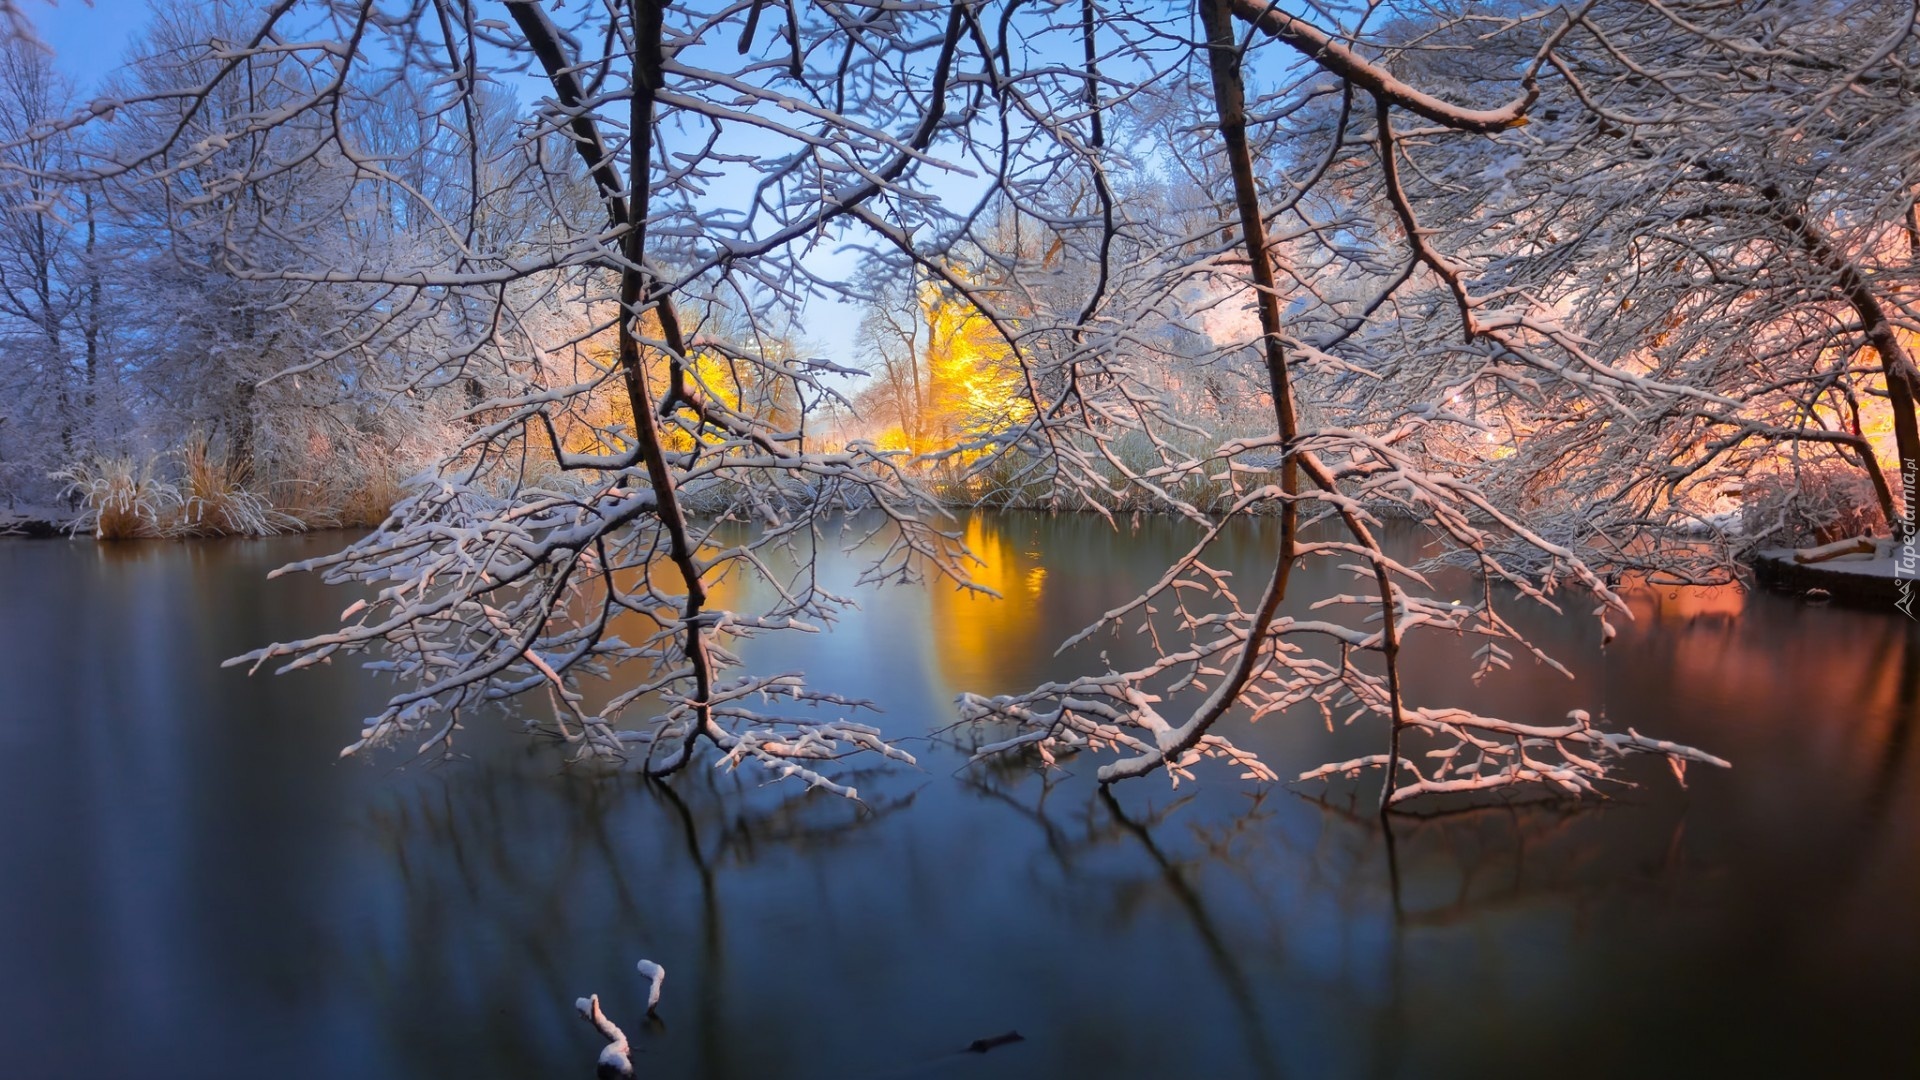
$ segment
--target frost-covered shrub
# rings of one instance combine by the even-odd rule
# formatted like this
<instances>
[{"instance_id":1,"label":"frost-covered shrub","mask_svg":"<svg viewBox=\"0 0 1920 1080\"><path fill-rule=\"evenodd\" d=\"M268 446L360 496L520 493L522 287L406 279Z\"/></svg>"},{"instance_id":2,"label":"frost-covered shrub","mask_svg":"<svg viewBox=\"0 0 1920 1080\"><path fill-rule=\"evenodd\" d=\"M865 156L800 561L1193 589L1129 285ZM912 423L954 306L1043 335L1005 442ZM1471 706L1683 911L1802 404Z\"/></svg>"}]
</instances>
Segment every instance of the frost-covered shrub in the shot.
<instances>
[{"instance_id":1,"label":"frost-covered shrub","mask_svg":"<svg viewBox=\"0 0 1920 1080\"><path fill-rule=\"evenodd\" d=\"M1859 469L1837 462L1803 464L1796 469L1756 475L1746 484L1741 519L1744 534L1757 546L1810 546L1863 535L1887 535L1888 525L1871 482Z\"/></svg>"},{"instance_id":2,"label":"frost-covered shrub","mask_svg":"<svg viewBox=\"0 0 1920 1080\"><path fill-rule=\"evenodd\" d=\"M54 475L67 483L66 494L79 498L82 512L75 523L76 531L85 529L99 539L152 538L163 534L164 524L178 515L180 496L177 487L156 475L154 458L113 457L85 459Z\"/></svg>"},{"instance_id":3,"label":"frost-covered shrub","mask_svg":"<svg viewBox=\"0 0 1920 1080\"><path fill-rule=\"evenodd\" d=\"M80 499L81 511L74 528L91 532L98 539L167 538L274 535L297 530L302 523L275 508L264 495L235 482L223 458L212 452L205 440L195 438L177 453L160 456L87 458L56 475L68 483L67 493Z\"/></svg>"}]
</instances>

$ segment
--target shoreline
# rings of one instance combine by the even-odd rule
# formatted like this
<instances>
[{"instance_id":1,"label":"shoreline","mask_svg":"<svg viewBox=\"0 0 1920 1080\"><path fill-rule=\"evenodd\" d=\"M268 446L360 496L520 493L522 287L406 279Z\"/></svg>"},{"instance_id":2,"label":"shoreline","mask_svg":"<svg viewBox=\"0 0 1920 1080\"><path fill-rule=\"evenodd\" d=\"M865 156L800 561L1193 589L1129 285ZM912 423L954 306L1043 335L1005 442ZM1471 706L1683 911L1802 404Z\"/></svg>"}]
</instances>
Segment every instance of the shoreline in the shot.
<instances>
[{"instance_id":1,"label":"shoreline","mask_svg":"<svg viewBox=\"0 0 1920 1080\"><path fill-rule=\"evenodd\" d=\"M1869 558L1843 557L1816 563L1794 562L1794 548L1770 548L1758 551L1750 561L1757 585L1775 592L1804 596L1811 590L1822 590L1833 602L1856 607L1894 608L1902 598L1901 583L1914 580L1897 575L1893 557L1877 555Z\"/></svg>"},{"instance_id":2,"label":"shoreline","mask_svg":"<svg viewBox=\"0 0 1920 1080\"><path fill-rule=\"evenodd\" d=\"M1860 557L1847 556L1808 565L1794 561L1794 548L1766 548L1755 553L1746 563L1753 572L1755 588L1808 599L1828 599L1844 606L1863 608L1896 606L1902 598L1901 583L1912 580L1898 576L1891 556ZM98 540L85 531L77 531L78 516L59 518L50 507L34 507L18 511L0 511L0 538ZM1017 506L976 506L954 508L1049 513L1046 509ZM289 531L293 535L337 531L350 527L324 525ZM1157 511L1142 509L1113 511L1116 518ZM1814 591L1823 592L1825 597L1808 597ZM1087 513L1085 508L1062 508Z\"/></svg>"},{"instance_id":3,"label":"shoreline","mask_svg":"<svg viewBox=\"0 0 1920 1080\"><path fill-rule=\"evenodd\" d=\"M78 535L72 532L78 517L69 517L63 520L45 512L52 508L37 507L22 511L0 511L0 537L10 536L37 539L53 539L68 538Z\"/></svg>"}]
</instances>

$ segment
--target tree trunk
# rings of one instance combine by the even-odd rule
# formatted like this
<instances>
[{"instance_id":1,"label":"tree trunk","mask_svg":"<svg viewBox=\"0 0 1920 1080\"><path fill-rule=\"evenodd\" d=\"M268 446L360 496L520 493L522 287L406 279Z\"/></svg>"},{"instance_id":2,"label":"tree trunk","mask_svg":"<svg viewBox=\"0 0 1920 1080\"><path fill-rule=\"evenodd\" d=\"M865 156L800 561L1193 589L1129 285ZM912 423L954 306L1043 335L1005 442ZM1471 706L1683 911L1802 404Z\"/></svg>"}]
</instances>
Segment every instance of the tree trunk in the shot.
<instances>
[{"instance_id":1,"label":"tree trunk","mask_svg":"<svg viewBox=\"0 0 1920 1080\"><path fill-rule=\"evenodd\" d=\"M1916 482L1920 482L1920 417L1916 413L1916 402L1920 402L1920 371L1900 341L1895 328L1867 280L1854 263L1838 251L1818 227L1787 204L1777 188L1763 189L1777 218L1818 265L1835 276L1835 286L1860 318L1866 339L1878 357L1892 413L1899 468L1902 503L1900 516L1888 523L1896 539L1909 539L1916 523Z\"/></svg>"},{"instance_id":2,"label":"tree trunk","mask_svg":"<svg viewBox=\"0 0 1920 1080\"><path fill-rule=\"evenodd\" d=\"M87 278L87 315L84 327L86 386L86 405L90 415L95 409L99 371L100 308L102 288L100 273L94 259L96 240L96 228L91 191L83 193L83 206L86 217L85 230L85 271Z\"/></svg>"}]
</instances>

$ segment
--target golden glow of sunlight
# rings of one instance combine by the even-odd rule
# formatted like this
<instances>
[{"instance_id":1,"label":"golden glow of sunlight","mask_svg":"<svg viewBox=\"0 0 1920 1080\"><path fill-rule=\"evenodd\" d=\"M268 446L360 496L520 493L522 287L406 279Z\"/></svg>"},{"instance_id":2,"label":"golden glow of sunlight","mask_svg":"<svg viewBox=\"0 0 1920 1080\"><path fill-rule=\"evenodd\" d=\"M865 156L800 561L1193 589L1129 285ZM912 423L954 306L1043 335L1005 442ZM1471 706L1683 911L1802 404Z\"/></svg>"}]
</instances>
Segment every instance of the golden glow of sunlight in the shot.
<instances>
[{"instance_id":1,"label":"golden glow of sunlight","mask_svg":"<svg viewBox=\"0 0 1920 1080\"><path fill-rule=\"evenodd\" d=\"M1619 591L1637 620L1656 624L1689 623L1701 620L1713 622L1731 622L1741 615L1746 605L1747 591L1737 584L1702 586L1667 584L1652 584L1641 582L1623 585Z\"/></svg>"},{"instance_id":2,"label":"golden glow of sunlight","mask_svg":"<svg viewBox=\"0 0 1920 1080\"><path fill-rule=\"evenodd\" d=\"M572 396L553 418L563 449L573 454L613 454L627 451L633 434L633 417L623 378L619 375L614 331L610 327L581 343L574 351L572 372L556 371L549 376L560 380L593 383L590 391ZM783 381L768 379L761 366L701 348L697 340L691 345L687 371L689 388L707 402L733 412L751 416L779 428L793 419L793 388ZM643 361L649 393L658 402L670 382L670 360L664 350L643 346ZM663 441L670 450L691 450L695 437L679 425L663 424ZM650 312L642 317L640 335L643 340L656 340L662 335L658 318Z\"/></svg>"},{"instance_id":3,"label":"golden glow of sunlight","mask_svg":"<svg viewBox=\"0 0 1920 1080\"><path fill-rule=\"evenodd\" d=\"M916 391L920 400L904 400L901 420L880 433L876 441L881 448L920 454L939 450L1030 419L1034 408L1025 395L1020 366L995 326L966 300L929 284L921 290L920 310L925 338L923 353L912 358L915 365L923 365L925 384ZM991 451L990 445L956 456L952 463L963 467Z\"/></svg>"},{"instance_id":4,"label":"golden glow of sunlight","mask_svg":"<svg viewBox=\"0 0 1920 1080\"><path fill-rule=\"evenodd\" d=\"M1039 648L1040 621L1036 607L1042 594L1047 573L1007 539L999 524L974 516L968 522L964 542L980 562L970 568L973 581L1000 594L997 599L947 587L930 589L936 667L951 687L1000 687L1006 673L996 671L997 659Z\"/></svg>"}]
</instances>

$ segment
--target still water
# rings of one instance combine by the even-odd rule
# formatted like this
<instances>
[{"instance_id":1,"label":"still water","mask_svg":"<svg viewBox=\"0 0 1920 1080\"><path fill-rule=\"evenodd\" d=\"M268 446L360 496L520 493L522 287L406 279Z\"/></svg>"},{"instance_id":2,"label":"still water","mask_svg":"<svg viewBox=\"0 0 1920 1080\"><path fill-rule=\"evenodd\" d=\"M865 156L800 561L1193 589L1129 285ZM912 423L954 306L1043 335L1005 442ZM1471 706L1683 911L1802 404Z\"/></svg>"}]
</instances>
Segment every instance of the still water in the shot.
<instances>
[{"instance_id":1,"label":"still water","mask_svg":"<svg viewBox=\"0 0 1920 1080\"><path fill-rule=\"evenodd\" d=\"M1788 1073L1917 1075L1920 990L1920 627L1895 613L1811 607L1767 595L1653 593L1604 654L1590 621L1527 620L1578 681L1526 664L1478 691L1452 642L1412 653L1409 694L1537 721L1578 706L1733 759L1731 772L1695 769L1684 792L1657 762L1634 762L1638 786L1605 805L1535 804L1395 823L1390 839L1348 800L1375 789L1250 787L1222 768L1176 790L1160 775L1099 795L1085 763L1049 777L1016 765L968 768L952 746L910 741L924 769L885 768L857 779L872 808L699 767L666 785L567 769L557 750L483 723L451 764L335 759L383 688L351 666L252 679L217 663L256 644L330 626L346 601L313 579L263 580L267 569L341 544L328 535L270 541L106 545L0 540L0 1077L588 1077L600 1043L571 1002L594 991L632 1036L642 1077L1257 1077ZM825 636L787 635L751 643L748 660L878 704L891 736L921 736L949 724L957 691L1012 692L1137 646L1107 639L1055 660L1052 646L1157 574L1189 538L1181 526L1005 514L970 524L998 604L939 589L883 589ZM1287 775L1375 741L1302 716L1229 732ZM642 1023L641 956L668 969L659 1023ZM1268 537L1250 525L1222 557L1251 582ZM827 579L851 591L857 561L830 556ZM954 1051L1011 1030L1025 1038L982 1055Z\"/></svg>"}]
</instances>

